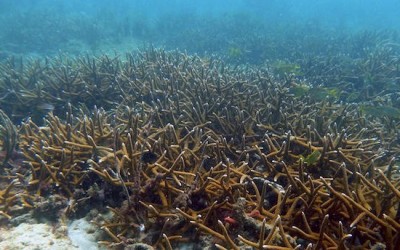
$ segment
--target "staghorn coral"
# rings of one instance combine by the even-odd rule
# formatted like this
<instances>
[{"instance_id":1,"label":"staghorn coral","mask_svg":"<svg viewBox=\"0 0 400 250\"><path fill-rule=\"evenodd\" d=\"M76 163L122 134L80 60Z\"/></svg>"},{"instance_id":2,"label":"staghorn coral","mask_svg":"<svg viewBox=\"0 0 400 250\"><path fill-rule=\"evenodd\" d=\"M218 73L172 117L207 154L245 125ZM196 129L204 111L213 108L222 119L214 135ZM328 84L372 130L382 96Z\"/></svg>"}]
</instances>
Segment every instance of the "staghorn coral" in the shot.
<instances>
[{"instance_id":1,"label":"staghorn coral","mask_svg":"<svg viewBox=\"0 0 400 250\"><path fill-rule=\"evenodd\" d=\"M7 115L1 110L0 111L0 151L1 157L0 159L1 163L0 167L3 168L7 165L8 160L11 158L16 146L17 142L17 132L15 127ZM0 171L4 171L1 168Z\"/></svg>"},{"instance_id":2,"label":"staghorn coral","mask_svg":"<svg viewBox=\"0 0 400 250\"><path fill-rule=\"evenodd\" d=\"M128 57L124 62L106 57L95 59L79 59L60 71L68 70L75 80L55 87L51 85L57 68L45 72L42 78L48 81L40 91L42 97L50 86L67 108L66 114L49 113L42 125L30 119L22 123L19 133L20 148L24 155L27 181L25 189L20 190L26 203L34 207L42 197L63 196L68 202L62 212L69 216L84 210L87 205L106 208L114 215L101 221L94 221L107 235L101 243L111 247L126 246L139 242L167 249L181 246L194 239L200 239L203 245L211 238L217 248L239 249L249 247L260 249L325 248L329 249L366 248L381 244L392 250L399 242L399 199L396 157L398 150L394 137L398 127L398 121L388 122L385 117L366 118L359 105L314 99L310 96L294 96L290 92L291 83L296 79L277 80L265 69L247 68L231 68L216 58L203 59L175 52L151 49ZM91 99L86 91L78 91L82 86L90 90ZM95 104L102 108L87 109ZM0 194L9 197L7 189ZM76 90L64 91L69 86ZM14 103L23 106L26 101ZM83 100L80 104L70 100Z\"/></svg>"}]
</instances>

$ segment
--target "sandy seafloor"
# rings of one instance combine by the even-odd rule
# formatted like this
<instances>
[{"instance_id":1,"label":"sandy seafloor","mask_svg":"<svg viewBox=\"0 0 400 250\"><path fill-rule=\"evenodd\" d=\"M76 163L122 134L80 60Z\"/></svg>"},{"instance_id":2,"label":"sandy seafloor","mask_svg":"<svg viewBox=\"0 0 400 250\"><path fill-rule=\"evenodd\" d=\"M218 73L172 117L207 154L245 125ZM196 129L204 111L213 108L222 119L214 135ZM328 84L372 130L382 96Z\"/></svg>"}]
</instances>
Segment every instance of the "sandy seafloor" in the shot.
<instances>
[{"instance_id":1,"label":"sandy seafloor","mask_svg":"<svg viewBox=\"0 0 400 250\"><path fill-rule=\"evenodd\" d=\"M48 223L41 223L34 221L27 221L15 226L9 225L0 227L0 250L17 250L21 249L32 250L56 250L77 249L92 250L101 249L97 243L96 236L97 231L94 225L93 225L84 218L70 222L65 225L52 225Z\"/></svg>"}]
</instances>

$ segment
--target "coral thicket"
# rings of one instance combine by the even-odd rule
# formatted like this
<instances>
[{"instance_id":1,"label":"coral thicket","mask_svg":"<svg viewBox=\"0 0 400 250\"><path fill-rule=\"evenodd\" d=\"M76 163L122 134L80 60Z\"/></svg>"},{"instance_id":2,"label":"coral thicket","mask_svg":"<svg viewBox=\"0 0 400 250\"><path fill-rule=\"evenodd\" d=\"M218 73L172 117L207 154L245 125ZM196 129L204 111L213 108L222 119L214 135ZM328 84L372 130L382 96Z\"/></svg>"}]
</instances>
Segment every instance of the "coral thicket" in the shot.
<instances>
[{"instance_id":1,"label":"coral thicket","mask_svg":"<svg viewBox=\"0 0 400 250\"><path fill-rule=\"evenodd\" d=\"M139 242L159 248L172 249L198 240L200 248L211 242L219 249L294 249L344 249L367 248L385 245L389 250L400 244L399 171L395 158L398 153L398 121L395 115L375 114L389 108L390 101L380 100L382 104L374 110L372 105L339 101L335 93L343 89L310 88L296 77L276 77L268 68L252 66L233 67L216 58L192 56L175 51L149 49L123 58L104 56L73 59L62 56L52 60L36 61L25 64L10 60L0 65L0 103L5 114L1 121L2 150L12 147L0 168L0 219L7 220L26 211L46 212L45 201L53 201L52 209L58 208L54 216L74 217L95 208L104 213L108 211L113 215L101 221L94 221L105 233L101 243L111 247L126 246ZM14 130L17 143L7 143ZM28 119L25 111L35 106ZM23 121L16 128L11 122ZM296 65L280 66L297 69Z\"/></svg>"}]
</instances>

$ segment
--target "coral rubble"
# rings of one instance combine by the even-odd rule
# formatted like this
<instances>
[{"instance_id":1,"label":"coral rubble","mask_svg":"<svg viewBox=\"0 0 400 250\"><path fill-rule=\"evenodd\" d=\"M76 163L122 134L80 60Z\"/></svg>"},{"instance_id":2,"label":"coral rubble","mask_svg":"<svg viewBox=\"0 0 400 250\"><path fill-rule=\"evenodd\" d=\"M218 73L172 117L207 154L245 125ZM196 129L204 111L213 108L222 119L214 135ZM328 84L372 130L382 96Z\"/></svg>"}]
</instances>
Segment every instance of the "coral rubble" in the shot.
<instances>
[{"instance_id":1,"label":"coral rubble","mask_svg":"<svg viewBox=\"0 0 400 250\"><path fill-rule=\"evenodd\" d=\"M267 70L260 68L231 68L216 58L201 58L180 53L151 49L127 56L125 60L107 57L71 59L61 58L50 61L29 63L17 71L13 62L1 64L0 90L6 93L0 103L11 103L3 110L11 114L19 114L29 106L36 106L42 103L55 105L42 122L32 113L32 119L24 119L18 130L18 150L23 156L23 161L17 170L6 168L7 178L1 178L0 203L0 215L5 221L13 216L13 205L35 210L43 208L42 198L59 200L58 216L70 216L89 211L89 206L112 212L112 217L92 221L105 231L105 237L100 243L110 247L128 246L137 243L145 243L159 249L171 249L187 244L196 239L202 244L213 243L217 249L300 249L342 249L367 248L383 244L390 250L400 243L399 172L395 157L399 153L396 138L398 121L366 114L361 105L305 96L292 95L291 89L297 79L275 79Z\"/></svg>"}]
</instances>

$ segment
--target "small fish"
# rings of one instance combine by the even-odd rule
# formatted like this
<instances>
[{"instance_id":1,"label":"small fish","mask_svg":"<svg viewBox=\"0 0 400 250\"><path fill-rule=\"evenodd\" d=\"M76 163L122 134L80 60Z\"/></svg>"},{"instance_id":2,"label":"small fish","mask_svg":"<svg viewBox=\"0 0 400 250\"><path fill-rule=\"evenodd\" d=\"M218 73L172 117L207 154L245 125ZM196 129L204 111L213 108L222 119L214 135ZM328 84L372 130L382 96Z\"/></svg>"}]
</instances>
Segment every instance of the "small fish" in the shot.
<instances>
[{"instance_id":1,"label":"small fish","mask_svg":"<svg viewBox=\"0 0 400 250\"><path fill-rule=\"evenodd\" d=\"M42 104L38 104L36 107L37 109L49 112L53 111L55 108L56 107L52 104L48 103L40 103Z\"/></svg>"}]
</instances>

